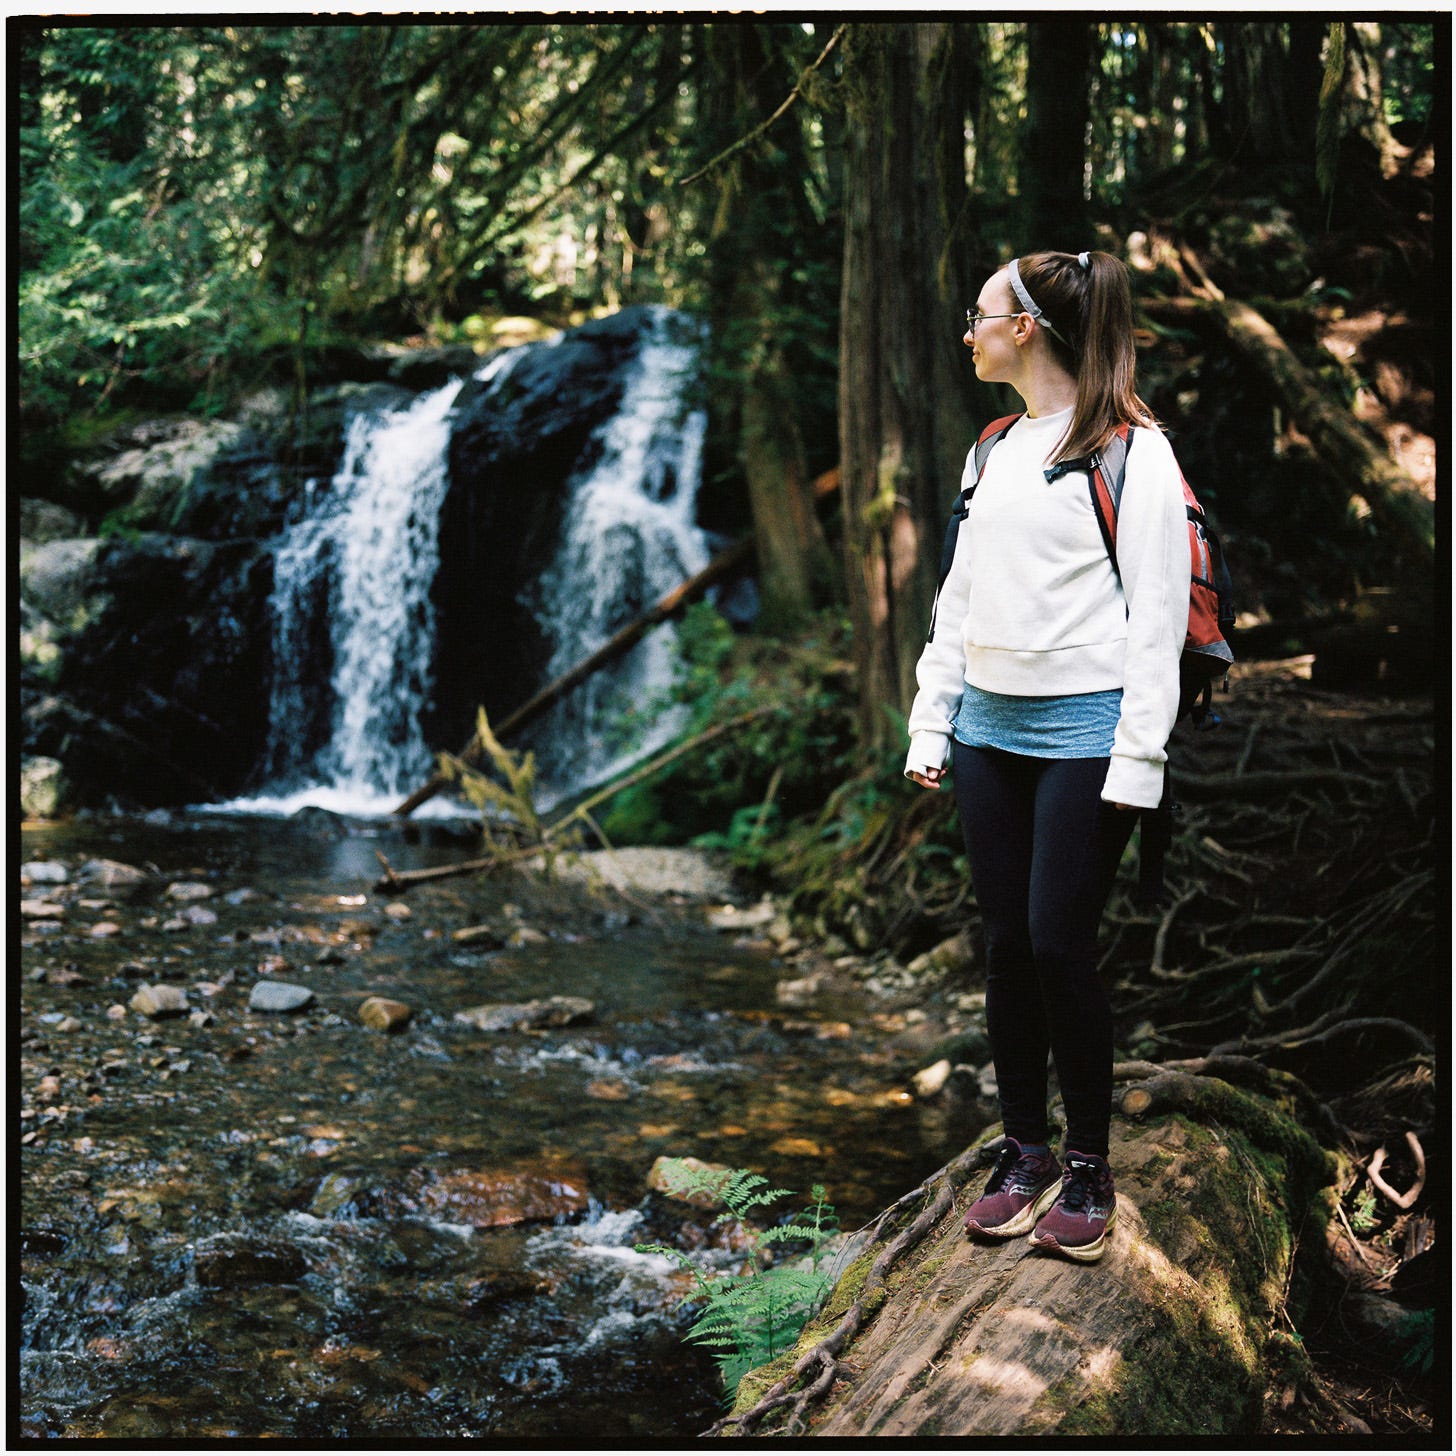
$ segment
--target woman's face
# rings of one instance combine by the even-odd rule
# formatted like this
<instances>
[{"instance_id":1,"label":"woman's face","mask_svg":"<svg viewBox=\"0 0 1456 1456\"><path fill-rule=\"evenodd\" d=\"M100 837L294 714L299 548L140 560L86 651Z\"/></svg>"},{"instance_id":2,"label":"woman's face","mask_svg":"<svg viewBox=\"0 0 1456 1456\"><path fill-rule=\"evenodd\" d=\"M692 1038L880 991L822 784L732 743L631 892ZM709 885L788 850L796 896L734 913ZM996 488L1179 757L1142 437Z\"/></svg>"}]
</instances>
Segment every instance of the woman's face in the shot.
<instances>
[{"instance_id":1,"label":"woman's face","mask_svg":"<svg viewBox=\"0 0 1456 1456\"><path fill-rule=\"evenodd\" d=\"M986 382L1006 382L1018 366L1019 356L1015 335L1019 315L1005 269L991 276L983 286L977 299L976 312L981 318L973 332L967 328L963 340L972 350L977 377Z\"/></svg>"}]
</instances>

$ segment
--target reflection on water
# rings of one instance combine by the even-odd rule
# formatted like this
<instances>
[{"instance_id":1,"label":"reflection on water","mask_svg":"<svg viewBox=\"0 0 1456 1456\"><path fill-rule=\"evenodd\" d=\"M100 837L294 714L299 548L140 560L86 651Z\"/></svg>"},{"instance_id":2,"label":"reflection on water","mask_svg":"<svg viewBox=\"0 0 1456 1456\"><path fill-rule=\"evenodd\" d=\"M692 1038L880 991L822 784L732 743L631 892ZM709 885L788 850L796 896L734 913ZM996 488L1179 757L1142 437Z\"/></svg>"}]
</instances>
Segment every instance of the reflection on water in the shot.
<instances>
[{"instance_id":1,"label":"reflection on water","mask_svg":"<svg viewBox=\"0 0 1456 1456\"><path fill-rule=\"evenodd\" d=\"M664 1261L635 1254L634 1242L661 1238L725 1263L736 1257L709 1216L647 1195L645 1177L658 1155L687 1155L754 1168L795 1190L823 1181L851 1229L947 1159L967 1131L903 1099L888 1059L855 1004L816 1005L788 1020L775 1008L774 983L788 973L765 949L713 934L692 914L523 878L446 880L413 891L404 914L370 891L381 850L398 870L463 857L444 829L346 828L322 815L303 821L92 822L25 832L22 858L63 861L71 882L27 888L62 904L58 917L29 921L23 944L22 1422L27 1433L138 1440L271 1435L293 1439L484 1438L649 1444L693 1436L720 1410L709 1361L681 1343L680 1284ZM588 1024L488 1034L454 1018L467 1007L552 995L586 996L597 1006ZM76 881L83 862L98 857L154 868L151 884L130 900ZM502 1177L522 1200L569 1188L573 1198L522 1223L486 1226ZM192 1016L152 1022L125 1007L143 983L184 987ZM314 1004L288 1016L249 1010L250 988L261 978L308 987ZM369 995L400 999L414 1014L405 1032L389 1037L362 1027L357 1008ZM494 935L461 942L452 932L485 924Z\"/></svg>"}]
</instances>

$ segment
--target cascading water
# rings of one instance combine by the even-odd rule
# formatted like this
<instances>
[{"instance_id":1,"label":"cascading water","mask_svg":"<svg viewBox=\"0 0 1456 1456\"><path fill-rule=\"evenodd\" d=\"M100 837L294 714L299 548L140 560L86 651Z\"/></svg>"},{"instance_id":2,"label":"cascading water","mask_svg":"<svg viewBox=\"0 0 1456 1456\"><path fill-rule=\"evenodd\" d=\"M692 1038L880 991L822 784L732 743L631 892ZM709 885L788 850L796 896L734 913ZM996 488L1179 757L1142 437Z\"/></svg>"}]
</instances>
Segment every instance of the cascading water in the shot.
<instances>
[{"instance_id":1,"label":"cascading water","mask_svg":"<svg viewBox=\"0 0 1456 1456\"><path fill-rule=\"evenodd\" d=\"M244 812L290 813L308 804L356 815L384 815L433 771L435 745L425 743L419 726L433 689L435 615L430 591L439 567L439 522L449 480L448 454L458 379L396 412L357 415L348 426L342 464L330 483L310 482L304 513L277 545L272 608L274 631L267 788L225 807ZM595 432L583 456L593 462L564 484L561 537L553 560L525 596L551 647L540 676L544 683L571 667L708 562L707 537L694 523L706 414L688 401L697 355L677 316L665 309L648 309L644 336L628 370L619 407ZM664 623L615 664L584 684L531 729L527 743L536 752L542 806L597 782L671 738L683 714L664 700L674 672L676 629ZM475 379L503 385L524 350L496 354ZM435 812L453 812L446 801L434 801Z\"/></svg>"},{"instance_id":2,"label":"cascading water","mask_svg":"<svg viewBox=\"0 0 1456 1456\"><path fill-rule=\"evenodd\" d=\"M554 648L544 675L548 681L568 670L709 562L707 538L694 523L707 412L689 405L689 389L698 363L695 345L671 339L666 309L650 310L650 330L627 380L618 411L597 431L595 465L570 482L562 536L555 558L531 595L533 608ZM666 701L676 662L676 627L666 622L649 633L615 667L588 680L548 714L529 736L547 802L607 779L615 771L666 743L679 728L685 710Z\"/></svg>"},{"instance_id":3,"label":"cascading water","mask_svg":"<svg viewBox=\"0 0 1456 1456\"><path fill-rule=\"evenodd\" d=\"M397 412L356 415L348 425L342 464L326 489L310 481L305 516L291 527L276 551L272 608L274 631L268 762L270 789L257 798L235 802L234 808L285 813L308 804L356 814L384 813L432 769L432 754L420 735L419 719L429 697L434 625L429 592L438 564L438 517L448 482L446 460L451 408L463 382L455 379ZM331 667L327 689L322 689L317 638L325 637ZM509 356L501 356L488 367L500 368Z\"/></svg>"}]
</instances>

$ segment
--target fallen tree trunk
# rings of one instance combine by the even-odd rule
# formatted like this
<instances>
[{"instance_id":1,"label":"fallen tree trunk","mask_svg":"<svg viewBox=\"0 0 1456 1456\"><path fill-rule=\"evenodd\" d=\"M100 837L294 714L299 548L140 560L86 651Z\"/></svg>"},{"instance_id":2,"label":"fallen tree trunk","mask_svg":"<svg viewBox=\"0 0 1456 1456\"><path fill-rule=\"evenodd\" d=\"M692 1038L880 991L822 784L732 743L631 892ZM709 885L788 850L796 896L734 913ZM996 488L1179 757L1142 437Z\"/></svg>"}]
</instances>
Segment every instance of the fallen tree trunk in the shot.
<instances>
[{"instance_id":1,"label":"fallen tree trunk","mask_svg":"<svg viewBox=\"0 0 1456 1456\"><path fill-rule=\"evenodd\" d=\"M1115 1117L1110 1157L1118 1177L1119 1220L1102 1263L1086 1267L1030 1251L1025 1239L974 1243L961 1231L964 1208L978 1195L995 1143L967 1152L877 1220L872 1245L841 1278L824 1312L806 1329L794 1351L742 1380L735 1409L715 1434L949 1438L1045 1435L1076 1437L1259 1432L1267 1404L1299 1386L1307 1367L1287 1310L1294 1253L1316 1194L1333 1176L1331 1161L1293 1118L1288 1101L1251 1095L1218 1078L1158 1068L1125 1105L1142 1106L1141 1115Z\"/></svg>"},{"instance_id":2,"label":"fallen tree trunk","mask_svg":"<svg viewBox=\"0 0 1456 1456\"><path fill-rule=\"evenodd\" d=\"M1309 440L1315 452L1346 496L1363 498L1379 526L1396 541L1407 564L1428 576L1434 561L1434 508L1411 479L1349 410L1331 401L1315 373L1302 364L1272 325L1248 304L1222 297L1143 299L1138 306L1152 318L1191 327L1228 345L1256 373Z\"/></svg>"},{"instance_id":3,"label":"fallen tree trunk","mask_svg":"<svg viewBox=\"0 0 1456 1456\"><path fill-rule=\"evenodd\" d=\"M591 655L567 671L505 717L494 729L501 741L520 730L589 677L624 654L651 629L670 618L745 565L754 551L753 537L746 537L719 554L701 571L660 599L651 609L621 629ZM451 779L438 773L394 808L394 815L407 816L446 788ZM838 488L839 473L836 468L818 477L814 483L815 497L822 498ZM479 755L482 746L478 736L474 734L456 757L467 764Z\"/></svg>"}]
</instances>

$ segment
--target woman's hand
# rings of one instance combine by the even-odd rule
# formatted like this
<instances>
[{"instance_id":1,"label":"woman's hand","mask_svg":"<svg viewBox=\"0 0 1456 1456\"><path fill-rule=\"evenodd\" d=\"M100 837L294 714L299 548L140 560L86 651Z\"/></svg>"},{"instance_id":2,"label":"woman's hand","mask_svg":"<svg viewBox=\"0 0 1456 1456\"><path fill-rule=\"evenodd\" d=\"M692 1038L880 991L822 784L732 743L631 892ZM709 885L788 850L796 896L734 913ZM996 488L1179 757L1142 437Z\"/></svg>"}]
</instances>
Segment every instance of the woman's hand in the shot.
<instances>
[{"instance_id":1,"label":"woman's hand","mask_svg":"<svg viewBox=\"0 0 1456 1456\"><path fill-rule=\"evenodd\" d=\"M943 767L936 769L928 769L924 772L912 770L909 775L915 782L926 788L939 790L947 772Z\"/></svg>"}]
</instances>

